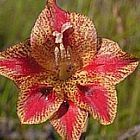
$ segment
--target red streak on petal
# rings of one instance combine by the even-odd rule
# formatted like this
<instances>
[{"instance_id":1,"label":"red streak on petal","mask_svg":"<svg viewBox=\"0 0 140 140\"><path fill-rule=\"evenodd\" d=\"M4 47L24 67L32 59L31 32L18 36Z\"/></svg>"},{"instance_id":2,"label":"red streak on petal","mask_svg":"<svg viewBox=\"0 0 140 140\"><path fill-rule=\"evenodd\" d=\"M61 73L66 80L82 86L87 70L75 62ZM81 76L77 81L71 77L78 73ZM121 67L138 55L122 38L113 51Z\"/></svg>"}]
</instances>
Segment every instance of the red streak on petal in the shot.
<instances>
[{"instance_id":1,"label":"red streak on petal","mask_svg":"<svg viewBox=\"0 0 140 140\"><path fill-rule=\"evenodd\" d=\"M54 115L53 119L58 119L62 117L62 116L66 114L69 108L69 106L68 102L64 101L61 105L59 109Z\"/></svg>"},{"instance_id":2,"label":"red streak on petal","mask_svg":"<svg viewBox=\"0 0 140 140\"><path fill-rule=\"evenodd\" d=\"M73 28L70 28L64 32L63 35L64 35L63 38L63 42L65 46L66 47L70 45L70 41L69 37L72 33L74 30Z\"/></svg>"},{"instance_id":3,"label":"red streak on petal","mask_svg":"<svg viewBox=\"0 0 140 140\"><path fill-rule=\"evenodd\" d=\"M108 103L108 99L106 95L107 95L107 90L103 87L97 84L97 86L95 83L94 85L88 86L84 88L84 86L80 86L82 87L78 86L79 90L80 88L79 93L81 93L76 95L78 96L77 99L79 99L82 103L83 101L85 105L86 104L93 110L94 110L95 113L107 122L111 121L110 120L109 112L108 107L109 109Z\"/></svg>"},{"instance_id":4,"label":"red streak on petal","mask_svg":"<svg viewBox=\"0 0 140 140\"><path fill-rule=\"evenodd\" d=\"M112 57L109 55L104 55L99 57L98 57L93 60L89 65L84 68L86 70L90 73L105 74L111 73L112 74L116 76L119 76L120 74L119 70L131 63L137 61L133 59L125 59L120 57L114 56L116 57Z\"/></svg>"},{"instance_id":5,"label":"red streak on petal","mask_svg":"<svg viewBox=\"0 0 140 140\"><path fill-rule=\"evenodd\" d=\"M44 88L43 87L35 86L33 86L28 94L28 98L26 100L24 105L25 113L24 120L25 122L31 119L33 118L31 117L37 116L35 117L40 116L42 116L43 113L45 117L46 109L47 108L52 105L53 105L54 101L55 101L56 97L54 93L50 93L47 97L41 95L43 94L40 92L40 88Z\"/></svg>"},{"instance_id":6,"label":"red streak on petal","mask_svg":"<svg viewBox=\"0 0 140 140\"><path fill-rule=\"evenodd\" d=\"M62 127L64 127L67 137L68 140L71 140L72 136L73 129L76 124L75 125L76 121L78 112L78 108L74 105L74 103L69 101L69 103L68 101L66 106L66 103L63 103L60 107L58 111L56 113L54 119L56 119L60 118L60 120ZM67 106L68 105L70 106Z\"/></svg>"},{"instance_id":7,"label":"red streak on petal","mask_svg":"<svg viewBox=\"0 0 140 140\"><path fill-rule=\"evenodd\" d=\"M74 105L72 102L69 102L69 104L70 106L68 111L64 118L61 119L63 120L61 120L64 125L66 124L67 125L67 129L66 127L68 134L69 132L68 136L72 136L73 128L73 127L75 124L77 113L76 109ZM75 109L73 109L74 107ZM70 139L69 137L68 139Z\"/></svg>"},{"instance_id":8,"label":"red streak on petal","mask_svg":"<svg viewBox=\"0 0 140 140\"><path fill-rule=\"evenodd\" d=\"M27 57L25 58L19 58L5 59L1 59L0 62L0 67L2 67L9 70L12 74L12 75L16 75L14 76L19 75L26 76L32 74L38 73L42 71L44 69L40 66L39 66L37 62L32 58L27 58Z\"/></svg>"},{"instance_id":9,"label":"red streak on petal","mask_svg":"<svg viewBox=\"0 0 140 140\"><path fill-rule=\"evenodd\" d=\"M99 89L97 92L96 89L94 94L93 92L92 100L93 98L92 102L92 106L95 106L96 113L97 111L101 117L105 119L105 121L109 122L110 121L110 117L108 111L107 97L104 95L108 93L102 91L102 90L101 88L99 92Z\"/></svg>"},{"instance_id":10,"label":"red streak on petal","mask_svg":"<svg viewBox=\"0 0 140 140\"><path fill-rule=\"evenodd\" d=\"M69 108L65 115L62 117L61 116L61 120L62 124L66 127L66 131L68 134L66 135L71 138L69 138L67 139L70 140L71 139L73 130L73 126L75 126L75 124L77 113L77 109L74 104L75 103L69 102Z\"/></svg>"},{"instance_id":11,"label":"red streak on petal","mask_svg":"<svg viewBox=\"0 0 140 140\"><path fill-rule=\"evenodd\" d=\"M51 122L54 127L63 139L70 140L78 140L80 137L82 132L83 132L85 125L87 121L88 113L83 110L82 110L76 106L73 102L69 101L65 102L63 102L63 103L60 107L58 111L56 112L57 116L55 114L56 118L52 118ZM62 110L63 114L61 112ZM61 113L61 117L60 115Z\"/></svg>"},{"instance_id":12,"label":"red streak on petal","mask_svg":"<svg viewBox=\"0 0 140 140\"><path fill-rule=\"evenodd\" d=\"M68 18L68 13L61 9L56 5L52 5L54 6L52 7L54 12L54 30L60 32L61 32L61 28L64 23L65 25L65 23L70 21L69 16Z\"/></svg>"}]
</instances>

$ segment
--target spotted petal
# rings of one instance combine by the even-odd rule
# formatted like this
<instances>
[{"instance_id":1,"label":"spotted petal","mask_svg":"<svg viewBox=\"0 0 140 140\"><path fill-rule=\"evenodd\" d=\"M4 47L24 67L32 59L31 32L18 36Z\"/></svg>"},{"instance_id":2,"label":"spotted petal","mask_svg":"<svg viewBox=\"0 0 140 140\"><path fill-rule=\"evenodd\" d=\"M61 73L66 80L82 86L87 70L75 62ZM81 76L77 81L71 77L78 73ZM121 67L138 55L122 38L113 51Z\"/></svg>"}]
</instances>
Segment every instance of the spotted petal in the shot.
<instances>
[{"instance_id":1,"label":"spotted petal","mask_svg":"<svg viewBox=\"0 0 140 140\"><path fill-rule=\"evenodd\" d=\"M92 21L86 17L82 15L74 13L69 13L61 9L56 5L56 1L54 0L48 0L48 2L45 8L41 13L38 18L32 30L31 37L32 55L41 66L47 69L54 69L55 55L54 56L55 47L59 45L57 44L56 44L54 35L52 34L55 32L63 33L63 44L66 48L70 48L71 53L73 61L78 68L83 65L87 64L92 59L96 52L97 37L96 30Z\"/></svg>"},{"instance_id":2,"label":"spotted petal","mask_svg":"<svg viewBox=\"0 0 140 140\"><path fill-rule=\"evenodd\" d=\"M41 46L45 44L52 43L54 37L53 36L53 31L61 31L61 28L63 24L69 21L68 13L59 8L56 4L56 0L48 0L48 2L45 8L41 13L38 18L32 30L31 37L31 42L32 46ZM55 41L51 46L51 48L53 44L54 45Z\"/></svg>"},{"instance_id":3,"label":"spotted petal","mask_svg":"<svg viewBox=\"0 0 140 140\"><path fill-rule=\"evenodd\" d=\"M72 53L77 59L77 60L81 58L82 62L82 65L86 65L87 64L92 60L94 56L97 51L97 36L95 27L93 23L88 17L78 14L74 13L70 13L70 23L72 23L73 29L74 29L72 33L68 36L67 34L67 40L65 39L68 45L72 47Z\"/></svg>"},{"instance_id":4,"label":"spotted petal","mask_svg":"<svg viewBox=\"0 0 140 140\"><path fill-rule=\"evenodd\" d=\"M110 80L115 84L120 82L121 81L134 71L138 65L138 59L130 55L125 52L124 52L119 48L118 44L110 40L106 39L101 39L100 46L100 48L96 56L89 65L87 65L84 69L88 71L89 74L97 75L101 75L104 77L109 77Z\"/></svg>"},{"instance_id":5,"label":"spotted petal","mask_svg":"<svg viewBox=\"0 0 140 140\"><path fill-rule=\"evenodd\" d=\"M99 120L101 124L107 125L108 124L112 123L116 115L117 109L117 97L115 88L112 84L107 78L99 76L96 75L95 77L91 76L85 71L81 71L71 78L66 84L65 89L66 94L67 92L68 99L73 101L77 106L89 112L93 117L94 118Z\"/></svg>"},{"instance_id":6,"label":"spotted petal","mask_svg":"<svg viewBox=\"0 0 140 140\"><path fill-rule=\"evenodd\" d=\"M60 107L58 111L55 115L54 118L51 119L51 123L63 139L70 140L79 140L80 137L82 132L83 132L86 124L87 123L88 113L83 110L82 110L76 106L73 102L67 101L68 102L63 102L63 103Z\"/></svg>"},{"instance_id":7,"label":"spotted petal","mask_svg":"<svg viewBox=\"0 0 140 140\"><path fill-rule=\"evenodd\" d=\"M99 120L101 124L107 125L113 122L116 115L117 110L117 98L115 88L110 85L108 85L108 83L103 84L103 83L94 82L94 83L87 85L78 85L78 91L75 96L76 96L77 104L80 107L90 112L90 113L94 118Z\"/></svg>"},{"instance_id":8,"label":"spotted petal","mask_svg":"<svg viewBox=\"0 0 140 140\"><path fill-rule=\"evenodd\" d=\"M41 13L38 18L32 30L31 37L32 52L32 56L37 60L40 65L47 69L53 69L54 67L55 58L54 57L55 43L55 39L53 35L53 32L56 31L60 31L63 24L69 21L68 14L57 6L55 0L48 0L48 2L45 8Z\"/></svg>"},{"instance_id":9,"label":"spotted petal","mask_svg":"<svg viewBox=\"0 0 140 140\"><path fill-rule=\"evenodd\" d=\"M44 69L39 65L38 64L30 54L30 41L28 40L26 41L18 44L12 47L7 49L6 51L0 52L0 74L1 74L17 82L20 78L20 80L25 78L24 77L37 75L38 74L44 71Z\"/></svg>"},{"instance_id":10,"label":"spotted petal","mask_svg":"<svg viewBox=\"0 0 140 140\"><path fill-rule=\"evenodd\" d=\"M38 124L44 122L50 118L59 108L62 102L63 102L63 98L59 97L52 87L47 84L43 83L35 83L31 85L29 84L33 82L31 81L29 81L22 84L17 105L17 113L20 119L22 124Z\"/></svg>"}]
</instances>

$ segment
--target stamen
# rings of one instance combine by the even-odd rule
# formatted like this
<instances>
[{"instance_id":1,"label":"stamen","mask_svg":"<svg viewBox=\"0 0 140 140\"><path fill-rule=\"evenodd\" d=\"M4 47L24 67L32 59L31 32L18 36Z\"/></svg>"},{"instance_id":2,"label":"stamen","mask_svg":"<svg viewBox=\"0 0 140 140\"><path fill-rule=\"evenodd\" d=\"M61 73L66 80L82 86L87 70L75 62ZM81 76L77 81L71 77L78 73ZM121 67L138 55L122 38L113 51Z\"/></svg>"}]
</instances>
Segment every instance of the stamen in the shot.
<instances>
[{"instance_id":1,"label":"stamen","mask_svg":"<svg viewBox=\"0 0 140 140\"><path fill-rule=\"evenodd\" d=\"M71 58L71 49L69 45L67 48L67 50L66 54L68 59L70 60Z\"/></svg>"},{"instance_id":2,"label":"stamen","mask_svg":"<svg viewBox=\"0 0 140 140\"><path fill-rule=\"evenodd\" d=\"M65 25L64 23L61 29L61 33L63 33L70 28L72 28L72 26L70 22L66 22Z\"/></svg>"},{"instance_id":3,"label":"stamen","mask_svg":"<svg viewBox=\"0 0 140 140\"><path fill-rule=\"evenodd\" d=\"M59 47L55 47L55 48L54 52L55 56L56 65L59 65L59 61L66 59L70 59L71 57L71 52L70 54L71 50L70 46L66 47L68 48L66 49L63 43L63 33L70 28L72 28L72 26L70 22L66 22L65 25L64 23L61 29L61 32L55 31L54 30L53 35L55 38L55 43L61 45Z\"/></svg>"},{"instance_id":4,"label":"stamen","mask_svg":"<svg viewBox=\"0 0 140 140\"><path fill-rule=\"evenodd\" d=\"M57 47L56 46L54 51L55 57L55 61L56 65L58 65L59 59L59 48Z\"/></svg>"},{"instance_id":5,"label":"stamen","mask_svg":"<svg viewBox=\"0 0 140 140\"><path fill-rule=\"evenodd\" d=\"M66 56L66 50L63 44L61 42L60 46L60 50L61 58L62 59L66 58L67 54Z\"/></svg>"},{"instance_id":6,"label":"stamen","mask_svg":"<svg viewBox=\"0 0 140 140\"><path fill-rule=\"evenodd\" d=\"M63 33L60 33L56 31L54 33L53 31L53 36L55 36L55 43L62 43L63 41Z\"/></svg>"}]
</instances>

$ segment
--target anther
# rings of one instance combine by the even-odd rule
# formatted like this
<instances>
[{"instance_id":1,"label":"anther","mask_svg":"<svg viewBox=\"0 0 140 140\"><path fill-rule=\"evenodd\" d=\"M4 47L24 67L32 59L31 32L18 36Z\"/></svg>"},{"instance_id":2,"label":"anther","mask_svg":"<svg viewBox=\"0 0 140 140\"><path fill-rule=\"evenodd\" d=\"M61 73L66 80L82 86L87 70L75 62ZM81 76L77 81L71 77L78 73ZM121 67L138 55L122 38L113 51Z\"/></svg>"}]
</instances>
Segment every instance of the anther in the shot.
<instances>
[{"instance_id":1,"label":"anther","mask_svg":"<svg viewBox=\"0 0 140 140\"><path fill-rule=\"evenodd\" d=\"M54 33L53 31L53 36L55 36L55 43L58 43L59 44L63 42L63 34L56 31Z\"/></svg>"},{"instance_id":2,"label":"anther","mask_svg":"<svg viewBox=\"0 0 140 140\"><path fill-rule=\"evenodd\" d=\"M67 48L66 55L68 59L71 59L71 49L69 45Z\"/></svg>"},{"instance_id":3,"label":"anther","mask_svg":"<svg viewBox=\"0 0 140 140\"><path fill-rule=\"evenodd\" d=\"M66 50L63 44L61 42L60 46L60 50L61 58L62 59L66 58Z\"/></svg>"},{"instance_id":4,"label":"anther","mask_svg":"<svg viewBox=\"0 0 140 140\"><path fill-rule=\"evenodd\" d=\"M61 33L63 33L70 28L72 28L72 26L70 22L66 22L65 25L64 23L61 29Z\"/></svg>"},{"instance_id":5,"label":"anther","mask_svg":"<svg viewBox=\"0 0 140 140\"><path fill-rule=\"evenodd\" d=\"M61 32L55 31L54 30L53 35L55 38L55 43L60 45L58 46L60 47L55 47L54 53L55 55L55 59L56 65L59 65L59 59L60 61L66 59L70 59L71 57L71 53L70 55L71 49L68 45L68 48L66 49L63 43L63 38L64 34L63 33L70 28L72 28L72 24L70 22L66 22L66 23L62 25L61 30Z\"/></svg>"}]
</instances>

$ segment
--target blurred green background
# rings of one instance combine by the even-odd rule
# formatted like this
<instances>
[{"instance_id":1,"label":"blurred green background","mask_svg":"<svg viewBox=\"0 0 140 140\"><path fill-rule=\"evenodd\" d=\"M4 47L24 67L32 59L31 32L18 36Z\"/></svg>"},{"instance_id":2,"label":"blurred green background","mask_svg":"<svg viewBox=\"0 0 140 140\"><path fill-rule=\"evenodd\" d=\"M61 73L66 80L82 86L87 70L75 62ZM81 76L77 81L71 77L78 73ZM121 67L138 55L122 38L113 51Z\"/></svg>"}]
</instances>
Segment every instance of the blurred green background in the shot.
<instances>
[{"instance_id":1,"label":"blurred green background","mask_svg":"<svg viewBox=\"0 0 140 140\"><path fill-rule=\"evenodd\" d=\"M94 22L96 26L99 36L109 38L119 43L121 48L126 51L140 58L140 0L58 0L60 6L69 11L75 11L81 13L90 17ZM88 128L87 133L87 140L113 140L118 139L119 135L124 133L127 129L132 127L140 123L140 66L134 73L122 82L116 87L118 92L118 111L117 116L114 123L109 126L103 126L99 124L96 120L90 119ZM55 133L50 125L46 123L36 126L35 125L25 126L20 125L20 123L16 114L16 107L17 95L18 91L12 81L0 76L0 140L17 140L15 139L24 140L60 140L59 136ZM10 46L26 39L30 36L31 30L38 15L44 7L45 3L45 0L0 0L0 49L2 50L9 46ZM140 135L131 138L131 140L140 139Z\"/></svg>"}]
</instances>

